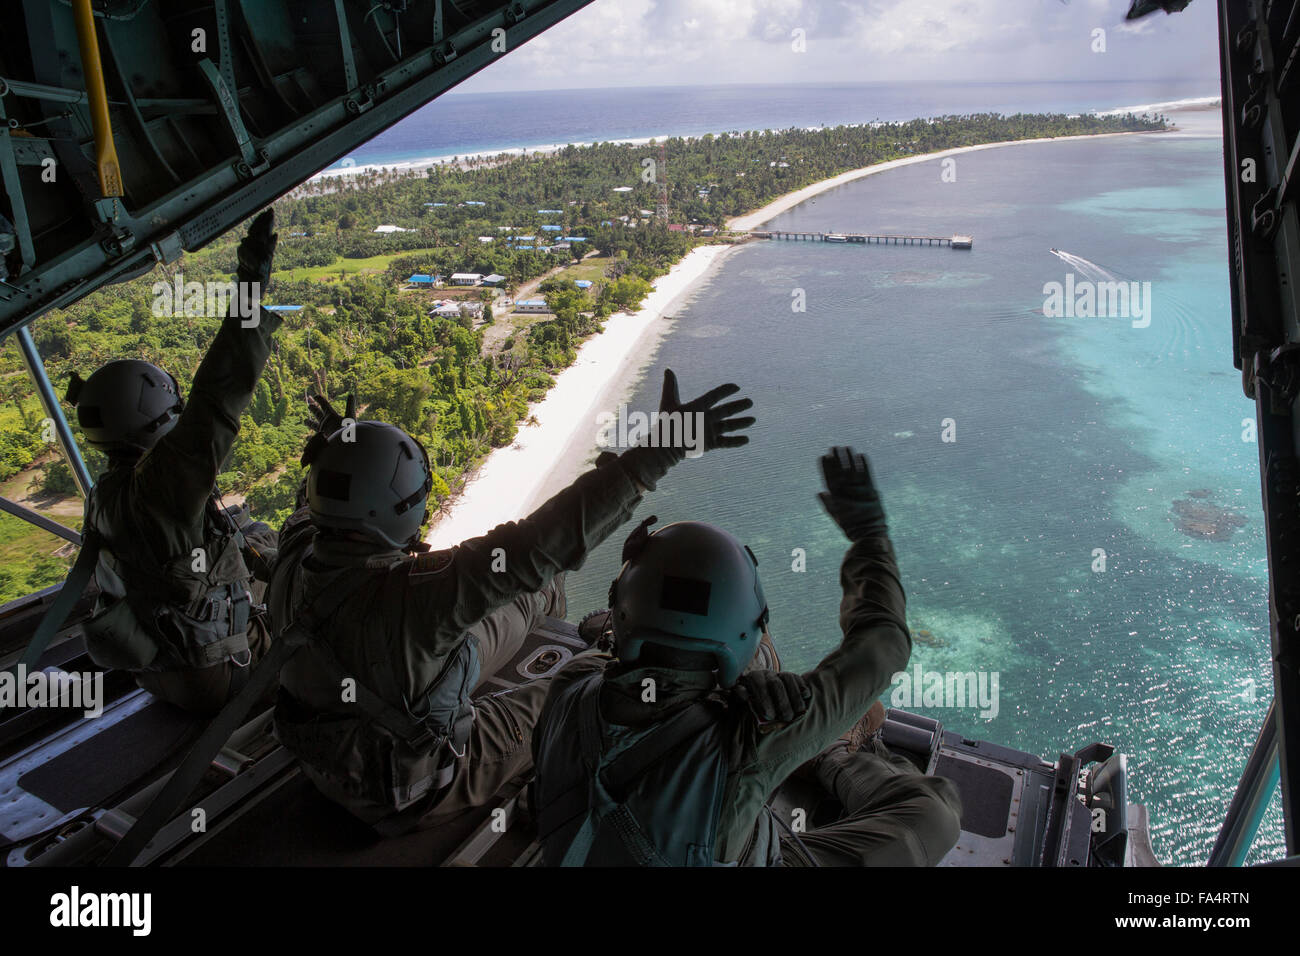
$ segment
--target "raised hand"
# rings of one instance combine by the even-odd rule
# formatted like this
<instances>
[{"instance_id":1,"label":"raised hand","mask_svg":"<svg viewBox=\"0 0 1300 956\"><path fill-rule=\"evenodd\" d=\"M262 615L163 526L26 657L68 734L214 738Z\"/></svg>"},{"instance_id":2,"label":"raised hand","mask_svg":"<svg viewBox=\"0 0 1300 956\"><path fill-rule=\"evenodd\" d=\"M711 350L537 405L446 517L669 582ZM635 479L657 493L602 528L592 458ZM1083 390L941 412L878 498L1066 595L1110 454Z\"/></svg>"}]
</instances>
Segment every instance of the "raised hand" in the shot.
<instances>
[{"instance_id":1,"label":"raised hand","mask_svg":"<svg viewBox=\"0 0 1300 956\"><path fill-rule=\"evenodd\" d=\"M309 466L319 452L325 445L329 436L342 427L347 420L355 421L355 397L351 395L347 396L344 415L340 416L327 399L323 396L309 395L307 399L310 417L317 430L309 437L300 461L304 467Z\"/></svg>"},{"instance_id":2,"label":"raised hand","mask_svg":"<svg viewBox=\"0 0 1300 956\"><path fill-rule=\"evenodd\" d=\"M238 279L243 282L259 282L263 293L269 282L274 251L278 240L278 235L272 231L274 226L274 213L272 209L267 209L254 220L237 250L238 268Z\"/></svg>"},{"instance_id":3,"label":"raised hand","mask_svg":"<svg viewBox=\"0 0 1300 956\"><path fill-rule=\"evenodd\" d=\"M703 414L703 425L704 451L722 447L739 447L748 443L748 436L733 434L754 425L756 419L751 416L736 418L730 417L753 407L752 400L745 398L723 404L717 403L741 390L737 384L729 383L716 387L688 403L683 404L680 399L677 379L672 369L665 369L660 408L661 413L679 412L683 415Z\"/></svg>"},{"instance_id":4,"label":"raised hand","mask_svg":"<svg viewBox=\"0 0 1300 956\"><path fill-rule=\"evenodd\" d=\"M836 446L820 459L827 491L818 494L821 504L852 541L887 533L887 527L883 507L871 476L869 465L865 456L846 446Z\"/></svg>"},{"instance_id":5,"label":"raised hand","mask_svg":"<svg viewBox=\"0 0 1300 956\"><path fill-rule=\"evenodd\" d=\"M355 421L356 416L355 407L355 395L349 394L346 399L344 415L339 415L325 396L308 395L307 401L311 415L315 420L316 429L318 433L327 436L338 430L343 424L345 420Z\"/></svg>"},{"instance_id":6,"label":"raised hand","mask_svg":"<svg viewBox=\"0 0 1300 956\"><path fill-rule=\"evenodd\" d=\"M752 407L752 400L745 398L729 402L722 401L739 391L739 386L730 383L719 386L686 403L681 403L676 375L666 369L656 429L647 438L646 443L625 452L619 459L626 472L644 490L654 490L658 481L691 451L696 455L717 448L739 447L748 443L748 437L737 433L754 425L755 417L732 417ZM700 416L698 422L687 422L686 416ZM676 414L675 421L664 416Z\"/></svg>"}]
</instances>

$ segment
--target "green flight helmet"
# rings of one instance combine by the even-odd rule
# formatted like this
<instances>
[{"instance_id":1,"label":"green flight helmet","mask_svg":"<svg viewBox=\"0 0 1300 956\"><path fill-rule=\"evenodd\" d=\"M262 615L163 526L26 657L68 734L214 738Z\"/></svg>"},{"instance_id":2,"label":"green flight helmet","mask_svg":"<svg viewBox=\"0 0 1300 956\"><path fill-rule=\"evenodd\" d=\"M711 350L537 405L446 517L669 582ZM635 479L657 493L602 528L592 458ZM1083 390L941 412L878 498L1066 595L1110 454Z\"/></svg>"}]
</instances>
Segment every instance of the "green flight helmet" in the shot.
<instances>
[{"instance_id":1,"label":"green flight helmet","mask_svg":"<svg viewBox=\"0 0 1300 956\"><path fill-rule=\"evenodd\" d=\"M75 406L79 425L91 445L106 452L147 451L176 425L184 406L178 384L173 376L151 363L136 359L124 359L107 363L83 381L74 372L65 399Z\"/></svg>"},{"instance_id":2,"label":"green flight helmet","mask_svg":"<svg viewBox=\"0 0 1300 956\"><path fill-rule=\"evenodd\" d=\"M360 421L345 425L332 433L311 461L307 481L307 501L314 524L319 528L356 532L395 548L406 549L416 544L427 509L427 497L432 484L431 468L424 447L399 427L382 422Z\"/></svg>"},{"instance_id":3,"label":"green flight helmet","mask_svg":"<svg viewBox=\"0 0 1300 956\"><path fill-rule=\"evenodd\" d=\"M710 524L690 521L671 523L651 535L645 532L653 517L631 534L623 550L624 564L611 589L610 597L616 653L622 662L635 664L647 644L712 655L719 685L732 687L756 653L768 618L768 609L752 552L731 534Z\"/></svg>"}]
</instances>

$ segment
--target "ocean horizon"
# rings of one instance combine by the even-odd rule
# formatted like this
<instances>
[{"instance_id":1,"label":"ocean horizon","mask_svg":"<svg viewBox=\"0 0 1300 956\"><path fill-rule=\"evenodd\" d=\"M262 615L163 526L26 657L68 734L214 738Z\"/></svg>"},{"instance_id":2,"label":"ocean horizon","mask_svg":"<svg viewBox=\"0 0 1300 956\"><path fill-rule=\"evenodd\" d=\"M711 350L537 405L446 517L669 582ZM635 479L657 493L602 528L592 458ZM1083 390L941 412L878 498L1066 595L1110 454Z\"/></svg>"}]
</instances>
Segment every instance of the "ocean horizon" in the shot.
<instances>
[{"instance_id":1,"label":"ocean horizon","mask_svg":"<svg viewBox=\"0 0 1300 956\"><path fill-rule=\"evenodd\" d=\"M900 121L966 113L1064 112L1071 113L1125 109L1166 109L1218 97L1217 80L1186 79L1163 81L944 84L928 83L752 84L524 91L507 93L451 93L428 104L323 170L332 174L349 168L412 165L519 150L556 148L565 145L754 130L797 128Z\"/></svg>"}]
</instances>

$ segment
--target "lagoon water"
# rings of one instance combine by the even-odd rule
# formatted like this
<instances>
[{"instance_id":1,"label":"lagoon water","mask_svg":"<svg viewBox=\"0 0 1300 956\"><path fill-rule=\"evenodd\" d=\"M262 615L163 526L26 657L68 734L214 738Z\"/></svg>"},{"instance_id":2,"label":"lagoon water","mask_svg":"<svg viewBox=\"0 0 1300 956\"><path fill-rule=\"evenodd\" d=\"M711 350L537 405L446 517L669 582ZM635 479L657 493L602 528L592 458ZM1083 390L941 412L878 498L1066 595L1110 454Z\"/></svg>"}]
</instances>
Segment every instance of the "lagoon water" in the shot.
<instances>
[{"instance_id":1,"label":"lagoon water","mask_svg":"<svg viewBox=\"0 0 1300 956\"><path fill-rule=\"evenodd\" d=\"M626 397L631 409L655 409L663 367L676 370L687 398L720 381L735 380L754 401L758 418L749 447L682 463L637 514L714 521L743 538L757 554L785 666L806 670L837 645L838 565L846 543L818 505L819 457L831 443L851 443L870 455L891 523L917 639L912 660L926 670L997 672L1000 711L984 720L977 709L916 708L960 732L1048 756L1104 739L1129 755L1130 799L1149 807L1156 854L1167 863L1203 864L1271 695L1264 544L1256 446L1243 431L1254 412L1232 363L1220 140L1149 136L1028 145L960 156L956 182L942 182L939 162L902 168L827 192L770 222L772 228L975 236L974 249L774 242L742 246L693 294ZM1071 273L1151 284L1151 319L1045 317L1045 285ZM608 582L617 569L621 535L601 547L569 583L571 619L604 604ZM1282 841L1277 801L1263 827L1255 858L1276 857ZM1180 523L1174 508L1219 526L1218 541ZM806 554L806 572L792 570L796 548ZM806 312L792 311L796 290L804 290Z\"/></svg>"}]
</instances>

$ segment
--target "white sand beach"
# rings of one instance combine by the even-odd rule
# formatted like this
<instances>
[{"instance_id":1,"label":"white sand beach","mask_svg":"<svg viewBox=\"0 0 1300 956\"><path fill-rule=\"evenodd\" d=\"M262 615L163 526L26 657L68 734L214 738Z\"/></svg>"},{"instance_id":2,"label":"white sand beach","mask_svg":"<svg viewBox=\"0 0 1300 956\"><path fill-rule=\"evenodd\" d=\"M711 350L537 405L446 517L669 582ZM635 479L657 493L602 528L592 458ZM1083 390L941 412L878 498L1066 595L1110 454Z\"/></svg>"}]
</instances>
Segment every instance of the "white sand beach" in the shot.
<instances>
[{"instance_id":1,"label":"white sand beach","mask_svg":"<svg viewBox=\"0 0 1300 956\"><path fill-rule=\"evenodd\" d=\"M752 230L782 213L822 193L859 179L902 167L983 150L1032 144L1137 135L1168 135L1163 132L1148 133L1135 131L1007 141L959 147L889 161L850 171L787 194L751 213L728 220L727 228L736 231Z\"/></svg>"},{"instance_id":2,"label":"white sand beach","mask_svg":"<svg viewBox=\"0 0 1300 956\"><path fill-rule=\"evenodd\" d=\"M448 513L435 521L425 540L438 549L484 533L500 523L525 517L551 487L553 467L568 454L595 448L598 430L596 417L613 395L620 393L624 382L651 358L657 338L666 329L672 310L734 245L709 245L695 248L656 282L637 313L618 313L606 319L604 331L592 337L580 347L575 363L561 372L544 399L530 407L529 414L537 424L521 424L513 444L493 451L470 479Z\"/></svg>"}]
</instances>

